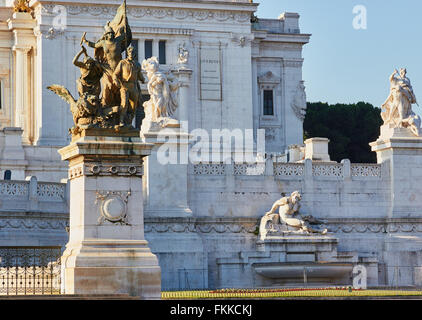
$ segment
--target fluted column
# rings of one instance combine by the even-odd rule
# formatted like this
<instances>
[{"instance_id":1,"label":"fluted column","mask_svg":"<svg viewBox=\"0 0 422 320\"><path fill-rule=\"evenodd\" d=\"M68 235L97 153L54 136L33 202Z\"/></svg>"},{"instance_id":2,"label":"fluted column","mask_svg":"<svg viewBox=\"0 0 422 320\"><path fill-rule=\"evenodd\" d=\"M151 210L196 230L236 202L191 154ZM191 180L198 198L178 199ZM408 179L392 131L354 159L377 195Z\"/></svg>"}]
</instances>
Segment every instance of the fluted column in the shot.
<instances>
[{"instance_id":1,"label":"fluted column","mask_svg":"<svg viewBox=\"0 0 422 320\"><path fill-rule=\"evenodd\" d=\"M15 53L16 60L15 85L15 102L14 123L14 127L19 127L25 130L26 128L25 117L26 113L26 109L30 103L29 100L29 96L28 92L30 88L28 73L29 73L28 67L28 54L31 48L27 46L23 47L14 46L13 50Z\"/></svg>"},{"instance_id":2,"label":"fluted column","mask_svg":"<svg viewBox=\"0 0 422 320\"><path fill-rule=\"evenodd\" d=\"M36 24L30 13L15 12L10 20L8 20L8 28L13 31L14 41L13 50L15 54L14 74L15 74L14 94L13 127L20 127L23 131L22 139L25 144L32 143L33 139L33 113L32 100L33 92L32 87L31 54L32 50L35 46L35 38L33 30Z\"/></svg>"},{"instance_id":3,"label":"fluted column","mask_svg":"<svg viewBox=\"0 0 422 320\"><path fill-rule=\"evenodd\" d=\"M179 94L179 107L178 105L179 120L181 124L181 131L188 132L187 124L189 120L189 106L192 96L190 93L191 78L192 74L192 70L187 68L182 68L173 72L177 75L180 83Z\"/></svg>"}]
</instances>

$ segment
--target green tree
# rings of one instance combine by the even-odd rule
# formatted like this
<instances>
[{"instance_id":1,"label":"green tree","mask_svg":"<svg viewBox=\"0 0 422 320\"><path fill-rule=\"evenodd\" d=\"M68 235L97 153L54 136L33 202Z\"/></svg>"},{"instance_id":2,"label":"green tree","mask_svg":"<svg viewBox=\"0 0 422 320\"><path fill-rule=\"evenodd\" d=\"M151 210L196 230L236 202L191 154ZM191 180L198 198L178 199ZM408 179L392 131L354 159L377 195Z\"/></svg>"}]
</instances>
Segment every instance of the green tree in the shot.
<instances>
[{"instance_id":1,"label":"green tree","mask_svg":"<svg viewBox=\"0 0 422 320\"><path fill-rule=\"evenodd\" d=\"M343 159L349 159L353 163L372 163L376 162L376 154L370 150L369 143L374 141L379 137L382 120L380 114L381 110L368 103L363 102L359 102L355 104L340 104L330 105L324 102L307 103L307 113L304 122L304 139L315 137L324 137L330 139L329 148L330 159L339 162Z\"/></svg>"}]
</instances>

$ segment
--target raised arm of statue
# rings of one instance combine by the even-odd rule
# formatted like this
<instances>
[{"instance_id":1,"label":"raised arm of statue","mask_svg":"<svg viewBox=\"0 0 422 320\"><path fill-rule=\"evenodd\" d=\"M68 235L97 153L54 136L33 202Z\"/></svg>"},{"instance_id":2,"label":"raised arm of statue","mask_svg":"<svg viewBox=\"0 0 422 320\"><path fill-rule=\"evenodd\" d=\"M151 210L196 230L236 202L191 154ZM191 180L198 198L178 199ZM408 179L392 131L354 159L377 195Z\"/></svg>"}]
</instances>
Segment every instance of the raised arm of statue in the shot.
<instances>
[{"instance_id":1,"label":"raised arm of statue","mask_svg":"<svg viewBox=\"0 0 422 320\"><path fill-rule=\"evenodd\" d=\"M85 37L85 33L80 41L86 44L90 47L93 48L99 48L103 46L102 39L101 39L96 42L92 42L88 40Z\"/></svg>"},{"instance_id":2,"label":"raised arm of statue","mask_svg":"<svg viewBox=\"0 0 422 320\"><path fill-rule=\"evenodd\" d=\"M74 65L80 68L85 68L85 64L83 62L79 61L78 60L82 54L83 53L84 53L86 57L87 55L85 47L82 47L82 48L78 54L74 57L73 61L72 61Z\"/></svg>"},{"instance_id":3,"label":"raised arm of statue","mask_svg":"<svg viewBox=\"0 0 422 320\"><path fill-rule=\"evenodd\" d=\"M270 211L267 212L266 215L274 214L275 212L279 207L284 205L287 204L287 198L282 198L278 200L277 200L273 205Z\"/></svg>"}]
</instances>

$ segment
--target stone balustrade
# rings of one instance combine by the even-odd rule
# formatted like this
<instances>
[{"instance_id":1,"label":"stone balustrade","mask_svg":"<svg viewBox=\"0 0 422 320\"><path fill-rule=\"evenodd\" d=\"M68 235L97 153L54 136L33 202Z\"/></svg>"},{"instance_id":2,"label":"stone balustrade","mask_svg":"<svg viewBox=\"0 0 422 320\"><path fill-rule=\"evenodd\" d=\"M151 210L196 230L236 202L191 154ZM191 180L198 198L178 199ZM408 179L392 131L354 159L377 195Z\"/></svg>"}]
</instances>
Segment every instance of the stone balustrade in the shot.
<instances>
[{"instance_id":1,"label":"stone balustrade","mask_svg":"<svg viewBox=\"0 0 422 320\"><path fill-rule=\"evenodd\" d=\"M367 180L382 179L382 164L351 164L349 160L344 160L340 163L332 162L314 162L307 160L303 163L287 163L275 162L270 158L265 162L233 164L215 163L201 163L193 165L193 175L219 176L230 175L231 171L234 176L254 176L273 175L275 179L290 180L300 180L311 177L318 180L344 180L348 179L357 180ZM384 171L384 175L389 173Z\"/></svg>"},{"instance_id":2,"label":"stone balustrade","mask_svg":"<svg viewBox=\"0 0 422 320\"><path fill-rule=\"evenodd\" d=\"M69 211L68 203L69 199L69 194L68 185L64 183L38 182L36 177L27 177L26 181L4 180L0 181L0 211L46 212L63 213L68 213Z\"/></svg>"}]
</instances>

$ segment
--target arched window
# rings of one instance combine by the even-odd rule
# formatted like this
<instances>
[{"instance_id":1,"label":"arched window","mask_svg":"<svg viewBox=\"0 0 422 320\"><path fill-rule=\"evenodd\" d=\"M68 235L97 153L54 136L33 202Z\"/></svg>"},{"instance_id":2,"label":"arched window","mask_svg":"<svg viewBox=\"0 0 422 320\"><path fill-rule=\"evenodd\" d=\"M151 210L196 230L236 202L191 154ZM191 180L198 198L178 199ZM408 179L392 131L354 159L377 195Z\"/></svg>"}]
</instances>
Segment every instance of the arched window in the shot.
<instances>
[{"instance_id":1,"label":"arched window","mask_svg":"<svg viewBox=\"0 0 422 320\"><path fill-rule=\"evenodd\" d=\"M11 170L6 170L4 173L4 180L11 180L11 176L12 174Z\"/></svg>"}]
</instances>

